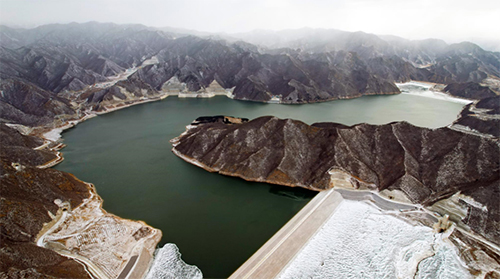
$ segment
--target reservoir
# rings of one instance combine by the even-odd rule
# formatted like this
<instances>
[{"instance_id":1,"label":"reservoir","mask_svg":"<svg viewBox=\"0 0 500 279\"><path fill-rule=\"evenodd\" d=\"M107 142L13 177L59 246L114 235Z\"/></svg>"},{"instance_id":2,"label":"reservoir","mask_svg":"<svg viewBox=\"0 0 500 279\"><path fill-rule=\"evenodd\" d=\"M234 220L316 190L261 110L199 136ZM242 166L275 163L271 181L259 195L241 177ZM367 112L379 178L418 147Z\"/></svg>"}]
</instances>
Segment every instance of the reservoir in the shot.
<instances>
[{"instance_id":1,"label":"reservoir","mask_svg":"<svg viewBox=\"0 0 500 279\"><path fill-rule=\"evenodd\" d=\"M222 96L206 99L184 99L169 97L161 101L138 105L90 119L63 133L64 142L67 146L62 150L65 160L55 168L74 174L80 179L95 184L98 193L104 200L104 209L123 218L142 220L163 232L161 247L165 243L174 243L179 247L183 260L200 268L205 278L226 278L243 263L308 202L316 194L305 190L244 181L240 179L209 173L178 158L171 151L169 140L181 134L190 122L200 116L225 115L252 119L259 116L272 115L282 118L294 118L310 124L317 122L336 122L349 125L365 122L372 124L381 124L403 120L419 126L436 128L452 124L464 104L460 103L406 94L384 96L368 96L356 99L334 101L314 104L294 105L269 104L232 100ZM407 88L415 94L426 91L426 87L413 85Z\"/></svg>"}]
</instances>

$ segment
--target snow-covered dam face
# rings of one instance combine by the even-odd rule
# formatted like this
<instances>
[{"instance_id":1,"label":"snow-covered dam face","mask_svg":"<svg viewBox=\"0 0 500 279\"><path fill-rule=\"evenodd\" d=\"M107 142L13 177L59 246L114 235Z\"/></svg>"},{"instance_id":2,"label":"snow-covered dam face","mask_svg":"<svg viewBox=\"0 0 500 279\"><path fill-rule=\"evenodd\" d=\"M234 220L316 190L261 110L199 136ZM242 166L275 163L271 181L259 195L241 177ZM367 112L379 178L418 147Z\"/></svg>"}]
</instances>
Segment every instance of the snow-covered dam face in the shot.
<instances>
[{"instance_id":1,"label":"snow-covered dam face","mask_svg":"<svg viewBox=\"0 0 500 279\"><path fill-rule=\"evenodd\" d=\"M279 278L426 278L473 278L459 258L455 247L446 239L445 234L435 233L431 227L410 224L394 216L389 215L362 201L344 200L324 225L280 274Z\"/></svg>"}]
</instances>

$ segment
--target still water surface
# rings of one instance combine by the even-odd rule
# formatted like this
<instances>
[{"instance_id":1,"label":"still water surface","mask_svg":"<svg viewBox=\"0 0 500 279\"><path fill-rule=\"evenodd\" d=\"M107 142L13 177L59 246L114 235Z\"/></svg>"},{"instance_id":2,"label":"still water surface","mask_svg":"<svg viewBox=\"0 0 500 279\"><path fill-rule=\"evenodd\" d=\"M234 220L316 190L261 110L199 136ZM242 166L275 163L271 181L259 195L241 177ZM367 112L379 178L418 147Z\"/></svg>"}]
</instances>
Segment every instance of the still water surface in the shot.
<instances>
[{"instance_id":1,"label":"still water surface","mask_svg":"<svg viewBox=\"0 0 500 279\"><path fill-rule=\"evenodd\" d=\"M142 220L163 232L162 244L171 242L178 245L183 258L187 263L197 265L206 277L228 277L313 197L314 193L305 190L244 181L240 179L210 173L187 163L172 154L169 140L184 132L186 125L199 116L212 115L226 115L250 118L266 115L298 119L310 124L317 122L337 122L349 125L364 122L379 124L403 120L419 126L440 127L451 123L462 108L462 104L402 94L389 96L371 96L354 99L302 105L280 105L238 101L220 97L208 99L180 99L172 96L161 101L139 105L97 117L81 123L75 128L64 132L63 136L66 147L63 151L65 160L57 169L75 174L78 178L95 184L98 193L104 200L104 209L123 218Z\"/></svg>"}]
</instances>

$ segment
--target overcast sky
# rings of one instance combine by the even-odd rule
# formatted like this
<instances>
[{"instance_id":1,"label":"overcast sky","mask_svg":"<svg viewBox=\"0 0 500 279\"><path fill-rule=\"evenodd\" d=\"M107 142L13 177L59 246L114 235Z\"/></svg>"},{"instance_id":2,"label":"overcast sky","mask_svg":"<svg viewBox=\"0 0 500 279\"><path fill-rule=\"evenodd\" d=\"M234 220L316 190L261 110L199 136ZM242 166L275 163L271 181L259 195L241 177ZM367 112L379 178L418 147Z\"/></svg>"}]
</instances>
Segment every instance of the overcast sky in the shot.
<instances>
[{"instance_id":1,"label":"overcast sky","mask_svg":"<svg viewBox=\"0 0 500 279\"><path fill-rule=\"evenodd\" d=\"M139 23L150 26L163 27L167 26L214 32L225 32L229 33L250 31L256 29L265 29L276 30L306 27L319 28L331 28L349 31L361 31L378 34L391 34L410 39L439 38L451 43L464 40L477 41L500 41L500 0L303 0L253 0L249 1L237 0L144 0L0 0L0 23L28 27L51 23L86 22L91 21L125 23Z\"/></svg>"}]
</instances>

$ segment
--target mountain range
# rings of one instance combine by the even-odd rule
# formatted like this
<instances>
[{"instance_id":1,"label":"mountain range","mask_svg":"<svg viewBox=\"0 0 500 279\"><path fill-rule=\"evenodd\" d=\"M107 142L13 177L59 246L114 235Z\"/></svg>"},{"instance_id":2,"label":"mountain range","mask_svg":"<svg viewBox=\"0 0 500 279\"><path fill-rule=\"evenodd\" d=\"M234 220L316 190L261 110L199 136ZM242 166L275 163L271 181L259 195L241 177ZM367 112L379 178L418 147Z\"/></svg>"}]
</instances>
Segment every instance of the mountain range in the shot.
<instances>
[{"instance_id":1,"label":"mountain range","mask_svg":"<svg viewBox=\"0 0 500 279\"><path fill-rule=\"evenodd\" d=\"M378 36L361 32L346 32L337 30L303 29L278 32L255 32L222 37L218 35L200 37L157 29L141 25L120 25L109 23L90 22L83 24L57 24L41 26L33 29L17 29L0 26L0 73L2 92L0 103L2 110L0 117L5 121L29 125L45 123L34 120L33 110L23 105L27 99L35 99L44 103L48 111L71 114L71 110L102 110L101 102L116 99L127 101L129 95L146 97L156 95L163 90L166 83L173 78L183 84L188 92L200 92L207 88L215 81L224 89L232 92L234 99L266 102L276 97L283 103L307 103L357 97L374 94L396 94L400 92L395 83L413 80L446 84L472 83L485 85L497 92L500 84L500 53L487 51L472 43L466 42L448 45L443 41L433 39L418 41L411 41L391 36ZM121 73L134 67L139 67L125 81L130 87L148 89L146 94L139 90L127 92L122 85L111 84L99 92L92 86L108 82ZM15 93L12 88L23 88L23 94ZM154 62L142 64L152 58ZM70 105L71 100L79 105Z\"/></svg>"}]
</instances>

